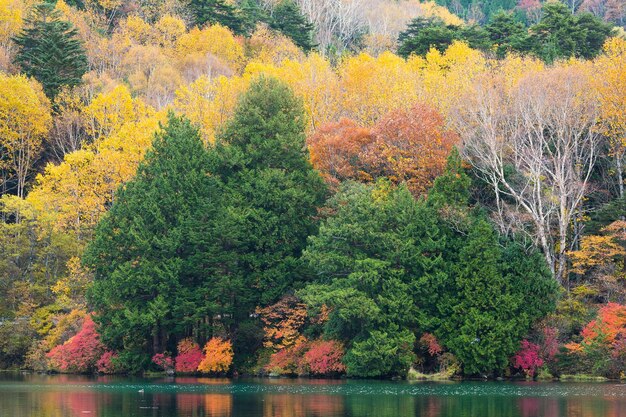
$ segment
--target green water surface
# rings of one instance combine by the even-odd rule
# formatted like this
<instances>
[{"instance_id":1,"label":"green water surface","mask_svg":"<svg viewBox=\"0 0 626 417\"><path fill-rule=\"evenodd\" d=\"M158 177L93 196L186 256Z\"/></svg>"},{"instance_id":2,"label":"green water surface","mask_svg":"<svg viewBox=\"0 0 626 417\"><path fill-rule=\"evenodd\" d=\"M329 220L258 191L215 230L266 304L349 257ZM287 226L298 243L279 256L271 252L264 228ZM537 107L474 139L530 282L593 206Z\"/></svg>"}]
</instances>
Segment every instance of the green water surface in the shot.
<instances>
[{"instance_id":1,"label":"green water surface","mask_svg":"<svg viewBox=\"0 0 626 417\"><path fill-rule=\"evenodd\" d=\"M68 375L46 375L0 374L0 417L199 417L203 416L268 417L363 417L412 416L435 417L545 417L568 416L593 417L626 417L626 384L612 383L459 382L439 383L417 383L374 381L289 379L215 379L186 377L149 379L117 377L91 377Z\"/></svg>"}]
</instances>

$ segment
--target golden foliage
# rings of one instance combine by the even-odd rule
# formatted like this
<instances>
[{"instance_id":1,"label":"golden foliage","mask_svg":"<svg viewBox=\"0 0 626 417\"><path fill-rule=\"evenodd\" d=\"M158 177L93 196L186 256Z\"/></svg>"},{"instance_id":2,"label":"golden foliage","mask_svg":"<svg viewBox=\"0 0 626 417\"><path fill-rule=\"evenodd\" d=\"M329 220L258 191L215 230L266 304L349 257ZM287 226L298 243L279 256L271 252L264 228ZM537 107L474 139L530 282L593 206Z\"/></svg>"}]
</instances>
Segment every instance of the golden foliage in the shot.
<instances>
[{"instance_id":1,"label":"golden foliage","mask_svg":"<svg viewBox=\"0 0 626 417\"><path fill-rule=\"evenodd\" d=\"M23 197L27 179L43 148L43 141L49 130L51 124L50 103L46 97L40 84L22 75L10 76L0 72L0 170L12 172L17 180L17 195Z\"/></svg>"},{"instance_id":2,"label":"golden foliage","mask_svg":"<svg viewBox=\"0 0 626 417\"><path fill-rule=\"evenodd\" d=\"M228 340L222 340L224 339L214 337L207 342L203 350L205 355L198 367L198 371L205 373L214 373L227 372L232 363L233 357L232 343Z\"/></svg>"}]
</instances>

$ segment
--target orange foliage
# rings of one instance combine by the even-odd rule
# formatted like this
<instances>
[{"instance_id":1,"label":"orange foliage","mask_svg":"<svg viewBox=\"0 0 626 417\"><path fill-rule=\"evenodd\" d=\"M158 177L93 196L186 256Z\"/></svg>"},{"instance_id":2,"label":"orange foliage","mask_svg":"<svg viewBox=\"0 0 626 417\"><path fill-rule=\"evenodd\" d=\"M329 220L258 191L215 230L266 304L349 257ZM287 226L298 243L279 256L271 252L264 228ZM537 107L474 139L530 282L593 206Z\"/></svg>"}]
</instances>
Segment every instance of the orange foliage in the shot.
<instances>
[{"instance_id":1,"label":"orange foliage","mask_svg":"<svg viewBox=\"0 0 626 417\"><path fill-rule=\"evenodd\" d=\"M416 195L422 194L431 187L435 178L443 173L447 158L452 148L459 140L458 136L452 131L446 129L443 116L433 108L425 105L417 105L407 111L399 110L392 112L382 119L373 129L376 140L374 152L367 155L371 165L379 170L380 176L386 176L395 183L406 182L412 193Z\"/></svg>"},{"instance_id":2,"label":"orange foliage","mask_svg":"<svg viewBox=\"0 0 626 417\"><path fill-rule=\"evenodd\" d=\"M620 240L626 240L626 221L616 221L602 229L603 235L595 235L585 236L581 239L580 250L569 253L572 262L573 272L583 274L591 268L604 265L611 262L617 257L622 257L626 256L626 248L620 244Z\"/></svg>"},{"instance_id":3,"label":"orange foliage","mask_svg":"<svg viewBox=\"0 0 626 417\"><path fill-rule=\"evenodd\" d=\"M589 322L585 327L581 333L583 340L580 344L574 343L570 343L565 346L570 350L576 352L584 351L586 347L594 345L598 343L607 345L612 348L619 348L622 340L626 339L626 305L614 303L609 303L598 310L598 318Z\"/></svg>"},{"instance_id":4,"label":"orange foliage","mask_svg":"<svg viewBox=\"0 0 626 417\"><path fill-rule=\"evenodd\" d=\"M338 122L324 125L307 139L311 161L315 168L320 171L327 182L335 187L342 181L351 179L355 180L368 181L372 180L362 156L374 142L374 138L370 130L359 126L350 119L343 118Z\"/></svg>"},{"instance_id":5,"label":"orange foliage","mask_svg":"<svg viewBox=\"0 0 626 417\"><path fill-rule=\"evenodd\" d=\"M295 296L287 295L275 304L264 308L257 308L256 312L260 317L264 325L265 339L264 345L269 348L278 349L289 347L294 345L301 341L300 329L304 324L307 317L306 305L302 303Z\"/></svg>"},{"instance_id":6,"label":"orange foliage","mask_svg":"<svg viewBox=\"0 0 626 417\"><path fill-rule=\"evenodd\" d=\"M396 110L386 115L371 130L360 127L353 121L344 118L340 122L325 125L307 139L313 164L322 174L330 185L336 185L340 182L349 179L368 182L384 176L396 183L406 182L410 190L416 195L420 195L430 188L435 178L443 172L449 152L459 139L453 131L446 129L443 116L433 108L425 105L417 105L408 110Z\"/></svg>"},{"instance_id":7,"label":"orange foliage","mask_svg":"<svg viewBox=\"0 0 626 417\"><path fill-rule=\"evenodd\" d=\"M233 355L232 343L228 340L222 340L224 339L214 337L207 342L204 348L205 355L198 367L198 371L205 373L216 373L228 371L232 363Z\"/></svg>"}]
</instances>

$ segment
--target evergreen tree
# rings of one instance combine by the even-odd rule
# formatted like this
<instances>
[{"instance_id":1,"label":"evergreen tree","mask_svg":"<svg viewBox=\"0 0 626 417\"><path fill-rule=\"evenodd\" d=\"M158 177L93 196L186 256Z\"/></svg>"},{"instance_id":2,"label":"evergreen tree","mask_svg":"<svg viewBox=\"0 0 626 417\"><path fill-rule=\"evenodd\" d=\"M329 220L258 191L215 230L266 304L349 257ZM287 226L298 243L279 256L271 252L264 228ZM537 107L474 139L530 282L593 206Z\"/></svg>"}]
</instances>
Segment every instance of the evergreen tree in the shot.
<instances>
[{"instance_id":1,"label":"evergreen tree","mask_svg":"<svg viewBox=\"0 0 626 417\"><path fill-rule=\"evenodd\" d=\"M462 362L464 373L468 375L499 372L507 366L509 359L518 348L518 343L527 333L535 321L554 309L556 288L543 261L538 253L526 255L515 244L503 252L492 227L486 220L479 217L472 224L459 255L458 263L452 265L450 275L453 280L453 290L444 309L440 327L434 331L439 339ZM542 300L533 300L535 294L542 294Z\"/></svg>"},{"instance_id":2,"label":"evergreen tree","mask_svg":"<svg viewBox=\"0 0 626 417\"><path fill-rule=\"evenodd\" d=\"M111 349L124 350L133 363L126 364L135 369L141 366L150 352L160 352L165 349L172 336L182 334L194 324L218 313L216 299L220 296L218 283L211 283L212 276L194 267L199 244L193 233L201 232L216 236L207 226L217 213L216 203L220 188L218 180L208 175L209 163L208 155L196 129L187 122L170 115L167 125L155 137L152 148L139 168L136 177L117 192L115 201L111 209L98 225L94 239L85 251L84 262L95 272L95 280L89 295L103 340Z\"/></svg>"},{"instance_id":3,"label":"evergreen tree","mask_svg":"<svg viewBox=\"0 0 626 417\"><path fill-rule=\"evenodd\" d=\"M62 86L74 86L79 84L83 75L88 69L87 56L75 28L68 22L61 20L61 15L53 4L42 3L33 7L32 15L26 20L23 31L14 40L19 49L14 60L26 75L33 77L41 83L47 96L51 98L55 96Z\"/></svg>"},{"instance_id":4,"label":"evergreen tree","mask_svg":"<svg viewBox=\"0 0 626 417\"><path fill-rule=\"evenodd\" d=\"M245 35L250 36L254 31L259 22L269 23L269 18L265 12L261 7L258 0L240 0L238 6L241 11L242 28Z\"/></svg>"},{"instance_id":5,"label":"evergreen tree","mask_svg":"<svg viewBox=\"0 0 626 417\"><path fill-rule=\"evenodd\" d=\"M195 18L195 22L198 26L218 24L227 27L237 35L241 35L245 33L244 23L239 11L235 7L223 0L190 0L190 7Z\"/></svg>"},{"instance_id":6,"label":"evergreen tree","mask_svg":"<svg viewBox=\"0 0 626 417\"><path fill-rule=\"evenodd\" d=\"M465 375L498 372L505 368L511 355L517 350L519 341L525 336L534 322L554 310L558 291L542 255L535 250L527 250L515 242L499 240L495 231L481 213L468 207L471 181L463 168L459 153L455 150L451 153L445 173L437 178L428 196L427 205L437 211L439 231L445 244L442 253L444 272L428 275L423 282L424 296L431 300L431 304L425 304L425 312L420 323L422 328L435 334L442 344L461 360ZM539 300L534 294L543 294Z\"/></svg>"},{"instance_id":7,"label":"evergreen tree","mask_svg":"<svg viewBox=\"0 0 626 417\"><path fill-rule=\"evenodd\" d=\"M528 37L526 29L522 23L517 21L511 13L501 12L493 16L492 20L485 28L492 43L497 46L496 53L499 58L503 58L509 51L528 52L527 41Z\"/></svg>"},{"instance_id":8,"label":"evergreen tree","mask_svg":"<svg viewBox=\"0 0 626 417\"><path fill-rule=\"evenodd\" d=\"M224 181L229 206L227 210L234 228L243 232L239 243L232 246L233 255L239 260L241 280L249 294L242 298L240 316L245 317L258 305L265 305L276 300L301 279L299 263L300 254L306 244L306 238L316 232L316 223L314 219L327 191L320 176L311 166L305 144L305 130L306 120L302 103L285 84L271 78L261 78L252 84L249 90L241 99L233 117L218 139L213 153L216 163L215 173Z\"/></svg>"},{"instance_id":9,"label":"evergreen tree","mask_svg":"<svg viewBox=\"0 0 626 417\"><path fill-rule=\"evenodd\" d=\"M300 257L308 236L315 234L317 229L316 212L324 201L326 189L322 179L310 164L305 142L306 119L302 103L286 85L274 79L261 78L253 82L246 94L242 96L233 117L217 139L215 147L211 150L212 174L223 182L222 208L216 236L225 236L217 253L210 250L213 237L205 233L208 250L199 250L197 268L215 271L217 281L226 283L231 292L227 298L230 308L222 320L225 331L234 336L234 348L239 354L236 364L252 353L246 335L252 325L250 317L256 307L273 303L287 292L302 286L305 273Z\"/></svg>"},{"instance_id":10,"label":"evergreen tree","mask_svg":"<svg viewBox=\"0 0 626 417\"><path fill-rule=\"evenodd\" d=\"M612 32L612 26L589 14L574 15L566 5L558 2L549 2L544 4L542 11L543 15L540 22L530 28L530 46L535 54L546 62L552 62L558 59L565 59L571 57L592 58L599 53L604 42Z\"/></svg>"},{"instance_id":11,"label":"evergreen tree","mask_svg":"<svg viewBox=\"0 0 626 417\"><path fill-rule=\"evenodd\" d=\"M292 0L283 0L275 6L270 22L270 27L275 30L280 32L286 36L292 39L295 44L303 50L307 52L313 49L315 45L313 42L313 34L314 28L312 24L308 22L301 12L297 4Z\"/></svg>"},{"instance_id":12,"label":"evergreen tree","mask_svg":"<svg viewBox=\"0 0 626 417\"><path fill-rule=\"evenodd\" d=\"M398 54L406 58L412 54L423 56L433 47L440 51L444 51L455 39L455 33L451 28L438 19L418 17L412 20L404 31L399 34L398 41Z\"/></svg>"},{"instance_id":13,"label":"evergreen tree","mask_svg":"<svg viewBox=\"0 0 626 417\"><path fill-rule=\"evenodd\" d=\"M435 18L427 18L419 17L412 20L405 31L401 32L398 39L398 54L406 58L412 54L425 55L432 47L442 52L456 40L467 42L470 47L483 50L489 49L491 45L487 32L479 26L475 25L464 26L446 25L441 19Z\"/></svg>"},{"instance_id":14,"label":"evergreen tree","mask_svg":"<svg viewBox=\"0 0 626 417\"><path fill-rule=\"evenodd\" d=\"M343 340L347 343L348 351L345 361L349 375L364 377L373 377L404 374L413 360L412 346L416 338L413 331L422 315L424 277L441 269L440 261L441 243L433 211L416 202L406 187L395 188L388 182L382 180L375 185L347 183L331 201L329 208L333 215L324 221L317 236L311 237L304 258L316 274L317 281L299 293L313 311L322 306L329 307L332 311L322 331L326 337Z\"/></svg>"},{"instance_id":15,"label":"evergreen tree","mask_svg":"<svg viewBox=\"0 0 626 417\"><path fill-rule=\"evenodd\" d=\"M383 180L374 186L349 183L330 201L329 210L333 214L322 223L319 234L311 238L303 256L318 279L298 293L314 314L325 305L331 312L321 331L325 337L342 340L346 343L347 353L344 360L349 375L367 377L404 374L412 362L412 343L424 332L434 333L442 345L461 360L466 374L499 372L503 369L532 324L554 308L557 288L541 255L531 251L527 252L514 242L500 242L494 229L481 214L473 211L468 205L471 181L464 171L458 152L454 151L450 156L446 170L435 182L427 200L415 201L405 187L395 188ZM540 300L533 296L538 293L543 295Z\"/></svg>"}]
</instances>

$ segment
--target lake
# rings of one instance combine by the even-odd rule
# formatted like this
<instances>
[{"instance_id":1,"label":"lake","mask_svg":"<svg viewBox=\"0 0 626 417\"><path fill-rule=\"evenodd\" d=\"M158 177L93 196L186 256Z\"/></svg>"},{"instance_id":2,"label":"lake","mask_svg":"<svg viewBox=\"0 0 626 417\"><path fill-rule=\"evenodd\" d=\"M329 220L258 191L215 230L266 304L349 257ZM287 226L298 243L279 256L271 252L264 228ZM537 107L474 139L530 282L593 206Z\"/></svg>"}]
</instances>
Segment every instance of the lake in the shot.
<instances>
[{"instance_id":1,"label":"lake","mask_svg":"<svg viewBox=\"0 0 626 417\"><path fill-rule=\"evenodd\" d=\"M284 379L215 379L190 377L162 378L92 377L68 375L31 375L0 373L0 417L221 417L225 416L244 417L388 417L409 416L432 417L554 417L558 416L609 417L626 416L626 384L611 383L459 382L437 383L422 382L418 383L379 381Z\"/></svg>"}]
</instances>

